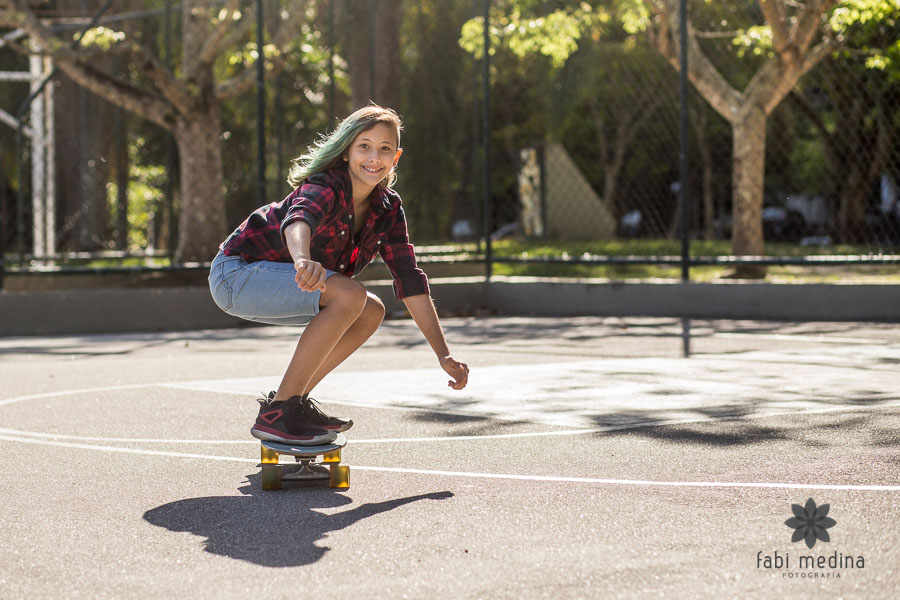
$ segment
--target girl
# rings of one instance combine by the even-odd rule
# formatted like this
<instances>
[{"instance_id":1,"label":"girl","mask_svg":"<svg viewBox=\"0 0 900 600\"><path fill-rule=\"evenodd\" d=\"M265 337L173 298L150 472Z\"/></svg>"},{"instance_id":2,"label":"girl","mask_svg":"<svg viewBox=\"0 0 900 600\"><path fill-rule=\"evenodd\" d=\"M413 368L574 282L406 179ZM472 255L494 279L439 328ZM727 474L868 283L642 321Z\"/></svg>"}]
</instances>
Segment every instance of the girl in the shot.
<instances>
[{"instance_id":1,"label":"girl","mask_svg":"<svg viewBox=\"0 0 900 600\"><path fill-rule=\"evenodd\" d=\"M452 358L430 295L427 277L418 266L407 233L407 226L399 195L392 189L401 152L400 143L401 120L395 111L371 104L351 114L329 135L308 148L308 152L294 161L288 181L296 189L282 201L258 208L223 242L211 266L209 281L213 300L226 313L256 322L283 325L306 325L278 389L259 401L261 410L250 432L258 439L312 445L333 441L337 431L345 431L353 425L351 420L325 415L309 396L310 390L372 335L385 317L383 303L354 279L379 252L391 273L396 297L403 301L450 379L448 386L459 391L467 385L468 366Z\"/></svg>"}]
</instances>

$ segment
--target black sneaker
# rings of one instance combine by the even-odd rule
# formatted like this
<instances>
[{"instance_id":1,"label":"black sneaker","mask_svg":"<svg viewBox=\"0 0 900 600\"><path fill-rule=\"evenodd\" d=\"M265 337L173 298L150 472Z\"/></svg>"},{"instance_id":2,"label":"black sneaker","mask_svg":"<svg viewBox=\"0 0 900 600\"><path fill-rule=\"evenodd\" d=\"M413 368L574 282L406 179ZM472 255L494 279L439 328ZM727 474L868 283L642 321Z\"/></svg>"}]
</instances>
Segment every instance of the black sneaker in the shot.
<instances>
[{"instance_id":1,"label":"black sneaker","mask_svg":"<svg viewBox=\"0 0 900 600\"><path fill-rule=\"evenodd\" d=\"M321 409L318 402L311 398L307 395L300 397L300 405L304 414L309 421L329 431L344 432L351 428L353 424L352 420L335 417L326 415Z\"/></svg>"},{"instance_id":2,"label":"black sneaker","mask_svg":"<svg viewBox=\"0 0 900 600\"><path fill-rule=\"evenodd\" d=\"M336 437L336 431L327 429L307 418L301 396L295 396L285 401L274 401L275 392L270 392L269 397L258 399L260 406L259 414L254 425L251 429L251 434L258 439L288 444L307 445L317 445L331 443Z\"/></svg>"}]
</instances>

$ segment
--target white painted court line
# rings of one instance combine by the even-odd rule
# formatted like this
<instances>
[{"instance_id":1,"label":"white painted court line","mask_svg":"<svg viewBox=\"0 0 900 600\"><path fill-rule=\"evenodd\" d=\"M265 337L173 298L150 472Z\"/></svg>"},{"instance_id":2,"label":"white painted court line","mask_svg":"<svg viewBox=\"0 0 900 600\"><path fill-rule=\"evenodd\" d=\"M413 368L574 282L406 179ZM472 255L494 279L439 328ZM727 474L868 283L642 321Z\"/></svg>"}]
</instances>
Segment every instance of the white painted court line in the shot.
<instances>
[{"instance_id":1,"label":"white painted court line","mask_svg":"<svg viewBox=\"0 0 900 600\"><path fill-rule=\"evenodd\" d=\"M457 477L498 479L551 482L643 486L694 487L718 488L723 487L746 488L804 489L871 491L900 491L900 485L851 485L829 484L776 483L764 482L739 482L665 481L570 477L462 472L384 467L368 467L355 465L351 468L361 470Z\"/></svg>"},{"instance_id":2,"label":"white painted court line","mask_svg":"<svg viewBox=\"0 0 900 600\"><path fill-rule=\"evenodd\" d=\"M209 445L238 445L257 444L260 442L254 439L234 440L184 439L146 438L105 437L85 436L28 431L5 428L0 428L0 434L51 440L66 440L86 442L125 443L160 444L186 444Z\"/></svg>"},{"instance_id":3,"label":"white painted court line","mask_svg":"<svg viewBox=\"0 0 900 600\"><path fill-rule=\"evenodd\" d=\"M50 440L65 440L87 442L126 443L169 444L222 445L245 445L249 444L258 445L260 441L255 439L233 440L185 439L104 437L84 436L27 431L5 428L0 428L0 434ZM478 440L581 435L603 431L603 429L583 429L577 430L543 431L503 434L497 434L462 436L356 439L352 440L354 444L405 443L440 442L445 441L461 441L470 442Z\"/></svg>"},{"instance_id":4,"label":"white painted court line","mask_svg":"<svg viewBox=\"0 0 900 600\"><path fill-rule=\"evenodd\" d=\"M488 440L544 437L562 437L614 432L634 429L678 425L750 421L781 416L798 416L848 411L861 411L900 407L900 400L873 405L843 405L819 409L795 410L782 412L727 416L723 415L705 417L639 422L582 429L525 432L504 434L463 435L451 436L391 438L352 439L353 444L386 444L409 443L452 442L460 441L469 442ZM255 445L259 443L256 439L233 440L142 438L81 436L0 428L0 434L48 440L66 440L88 442L125 443L217 445Z\"/></svg>"},{"instance_id":5,"label":"white painted court line","mask_svg":"<svg viewBox=\"0 0 900 600\"><path fill-rule=\"evenodd\" d=\"M70 390L62 390L9 398L0 400L0 406L4 406L20 402L31 400L86 393L117 391L129 389L136 389L146 387L154 387L158 385L154 383L146 383L144 384L132 384L86 388Z\"/></svg>"},{"instance_id":6,"label":"white painted court line","mask_svg":"<svg viewBox=\"0 0 900 600\"><path fill-rule=\"evenodd\" d=\"M432 476L509 480L560 483L635 486L692 487L711 488L748 488L865 491L900 491L900 485L856 485L755 482L738 482L666 481L548 476L490 473L464 472L437 470L351 465L353 470L427 475ZM167 457L258 464L258 459L138 449L109 446L102 446L0 435L0 440L46 445L66 448Z\"/></svg>"},{"instance_id":7,"label":"white painted court line","mask_svg":"<svg viewBox=\"0 0 900 600\"><path fill-rule=\"evenodd\" d=\"M237 462L250 462L258 464L260 460L245 458L187 453L108 446L93 445L33 438L19 437L4 435L0 435L0 440L68 448L143 455L168 457Z\"/></svg>"},{"instance_id":8,"label":"white painted court line","mask_svg":"<svg viewBox=\"0 0 900 600\"><path fill-rule=\"evenodd\" d=\"M468 442L490 440L545 437L563 437L615 432L642 428L711 423L739 422L784 416L799 416L848 411L864 411L900 407L900 399L877 404L863 405L849 404L817 409L804 409L776 412L738 415L738 414L636 422L591 428L525 432L504 434L493 434L423 437L352 439L354 444L387 444L410 443L452 442L461 441ZM226 445L257 445L258 439L233 440L151 438L142 438L83 436L12 429L0 427L0 434L12 436L50 440L65 440L87 442L161 444ZM418 411L433 412L442 412L432 409L414 409ZM384 408L379 405L365 405L370 408Z\"/></svg>"}]
</instances>

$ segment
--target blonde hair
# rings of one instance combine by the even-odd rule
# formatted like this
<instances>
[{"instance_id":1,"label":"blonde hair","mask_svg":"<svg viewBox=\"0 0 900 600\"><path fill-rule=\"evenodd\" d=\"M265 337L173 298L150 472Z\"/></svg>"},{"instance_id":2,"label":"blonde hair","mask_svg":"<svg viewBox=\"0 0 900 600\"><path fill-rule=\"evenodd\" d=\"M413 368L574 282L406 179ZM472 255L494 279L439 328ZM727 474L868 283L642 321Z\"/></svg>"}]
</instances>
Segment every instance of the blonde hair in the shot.
<instances>
[{"instance_id":1,"label":"blonde hair","mask_svg":"<svg viewBox=\"0 0 900 600\"><path fill-rule=\"evenodd\" d=\"M327 171L343 164L343 155L357 136L379 124L384 124L396 130L398 150L402 125L399 115L392 109L371 104L354 112L343 120L334 131L327 135L323 135L306 149L305 153L292 160L292 166L289 171L288 182L292 187L297 187L310 175ZM396 181L395 167L392 166L388 175L379 185L383 187L392 187Z\"/></svg>"}]
</instances>

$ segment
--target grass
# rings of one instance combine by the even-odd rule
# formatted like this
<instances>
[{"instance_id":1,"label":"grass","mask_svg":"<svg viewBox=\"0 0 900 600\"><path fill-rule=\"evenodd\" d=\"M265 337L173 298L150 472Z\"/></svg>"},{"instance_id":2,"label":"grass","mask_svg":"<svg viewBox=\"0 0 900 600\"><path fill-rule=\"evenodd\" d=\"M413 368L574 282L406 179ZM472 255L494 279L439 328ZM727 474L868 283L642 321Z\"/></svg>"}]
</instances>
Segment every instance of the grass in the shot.
<instances>
[{"instance_id":1,"label":"grass","mask_svg":"<svg viewBox=\"0 0 900 600\"><path fill-rule=\"evenodd\" d=\"M498 240L492 244L493 256L521 259L564 256L579 257L586 255L618 257L635 256L681 256L680 240L646 239L623 240L552 243L541 241ZM543 264L536 263L494 263L493 272L498 275L595 278L619 280L630 279L681 279L680 265L637 265ZM768 266L765 281L776 283L900 283L900 265L850 265L823 266ZM821 247L782 243L767 243L765 255L775 257L835 256L865 256L885 253L885 248L870 246L836 245ZM731 243L726 240L706 241L691 241L690 252L692 257L727 256L731 254ZM731 266L695 266L690 269L691 281L706 282L729 278L733 271ZM473 243L451 246L441 246L416 248L420 255L439 256L449 254L477 255L477 246Z\"/></svg>"},{"instance_id":2,"label":"grass","mask_svg":"<svg viewBox=\"0 0 900 600\"><path fill-rule=\"evenodd\" d=\"M492 242L493 257L539 260L543 257L580 257L585 255L618 257L631 256L680 256L679 240L649 239L555 242L506 239ZM535 263L494 263L493 272L500 276L532 276L594 278L618 280L633 279L681 279L680 265L543 264ZM850 265L825 266L768 266L764 281L776 283L883 283L900 284L900 265ZM770 243L766 245L766 256L791 257L834 255L864 256L892 252L892 249L869 246L838 245L825 247L804 247L796 244ZM99 258L95 256L54 261L52 266L94 269L117 268L164 268L169 266L169 257L111 256ZM481 258L484 249L473 242L464 244L420 245L415 249L424 263L430 257ZM691 241L690 256L729 256L732 250L728 240L706 241ZM697 266L690 269L691 281L706 282L728 278L734 268L727 266ZM7 260L8 269L15 270L18 266L15 261Z\"/></svg>"},{"instance_id":3,"label":"grass","mask_svg":"<svg viewBox=\"0 0 900 600\"><path fill-rule=\"evenodd\" d=\"M530 276L594 278L615 280L638 279L658 279L679 280L681 276L680 266L636 265L632 266L606 265L550 265L528 264L494 264L493 273L500 276ZM900 267L893 265L842 265L822 267L769 266L763 281L773 283L877 283L900 284ZM694 282L707 282L729 280L733 269L729 267L703 266L690 268L690 280Z\"/></svg>"}]
</instances>

